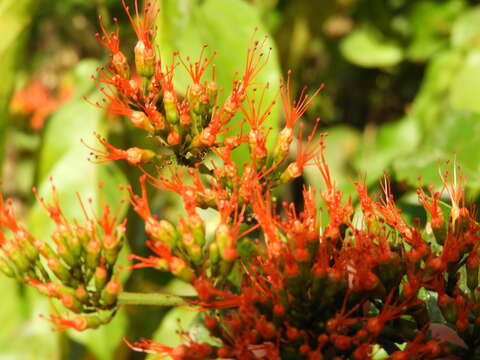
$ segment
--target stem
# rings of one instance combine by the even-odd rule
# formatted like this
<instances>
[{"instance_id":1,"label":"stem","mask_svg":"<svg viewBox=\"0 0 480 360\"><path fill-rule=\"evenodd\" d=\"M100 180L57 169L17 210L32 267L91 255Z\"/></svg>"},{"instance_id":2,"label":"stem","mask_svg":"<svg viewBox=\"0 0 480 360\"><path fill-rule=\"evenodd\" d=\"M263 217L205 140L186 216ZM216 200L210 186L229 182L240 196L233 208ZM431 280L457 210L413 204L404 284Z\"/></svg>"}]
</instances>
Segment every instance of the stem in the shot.
<instances>
[{"instance_id":1,"label":"stem","mask_svg":"<svg viewBox=\"0 0 480 360\"><path fill-rule=\"evenodd\" d=\"M141 293L125 292L121 292L118 296L118 305L142 305L165 306L178 306L191 305L183 297L168 294L160 293Z\"/></svg>"}]
</instances>

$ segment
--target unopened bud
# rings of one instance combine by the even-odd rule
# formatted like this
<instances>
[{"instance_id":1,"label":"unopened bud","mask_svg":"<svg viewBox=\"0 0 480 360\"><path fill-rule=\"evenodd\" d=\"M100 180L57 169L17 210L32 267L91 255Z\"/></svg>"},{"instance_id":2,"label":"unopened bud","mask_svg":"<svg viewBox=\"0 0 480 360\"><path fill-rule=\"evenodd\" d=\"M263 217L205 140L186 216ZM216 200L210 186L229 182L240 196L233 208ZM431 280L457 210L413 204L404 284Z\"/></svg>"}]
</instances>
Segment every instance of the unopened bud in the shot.
<instances>
[{"instance_id":1,"label":"unopened bud","mask_svg":"<svg viewBox=\"0 0 480 360\"><path fill-rule=\"evenodd\" d=\"M79 286L75 291L75 296L80 302L84 304L88 303L88 293L85 288L84 286Z\"/></svg>"},{"instance_id":2,"label":"unopened bud","mask_svg":"<svg viewBox=\"0 0 480 360\"><path fill-rule=\"evenodd\" d=\"M139 75L146 78L150 78L154 74L155 68L155 56L154 52L152 48L147 47L143 40L139 40L136 45L134 49L135 59L135 63L137 71Z\"/></svg>"},{"instance_id":3,"label":"unopened bud","mask_svg":"<svg viewBox=\"0 0 480 360\"><path fill-rule=\"evenodd\" d=\"M60 299L63 305L64 306L71 311L75 313L79 313L82 312L83 308L82 304L73 296L69 294L63 294Z\"/></svg>"},{"instance_id":4,"label":"unopened bud","mask_svg":"<svg viewBox=\"0 0 480 360\"><path fill-rule=\"evenodd\" d=\"M48 258L47 261L48 266L53 272L56 276L59 279L64 283L69 283L72 279L71 275L68 269L56 258Z\"/></svg>"},{"instance_id":5,"label":"unopened bud","mask_svg":"<svg viewBox=\"0 0 480 360\"><path fill-rule=\"evenodd\" d=\"M210 81L207 86L207 93L210 104L213 105L215 104L218 92L218 88L217 85L215 81Z\"/></svg>"},{"instance_id":6,"label":"unopened bud","mask_svg":"<svg viewBox=\"0 0 480 360\"><path fill-rule=\"evenodd\" d=\"M179 120L179 114L177 106L175 94L171 91L167 90L164 93L164 105L166 118L169 123L173 125L178 124Z\"/></svg>"},{"instance_id":7,"label":"unopened bud","mask_svg":"<svg viewBox=\"0 0 480 360\"><path fill-rule=\"evenodd\" d=\"M195 273L194 272L185 262L185 261L177 257L173 257L169 263L169 268L173 275L174 275L180 279L190 283L195 277Z\"/></svg>"},{"instance_id":8,"label":"unopened bud","mask_svg":"<svg viewBox=\"0 0 480 360\"><path fill-rule=\"evenodd\" d=\"M145 149L141 149L137 147L133 147L126 150L127 154L127 160L130 164L135 165L143 164L149 162L155 157L155 153L153 151Z\"/></svg>"},{"instance_id":9,"label":"unopened bud","mask_svg":"<svg viewBox=\"0 0 480 360\"><path fill-rule=\"evenodd\" d=\"M16 275L14 267L11 266L7 260L2 257L0 257L0 271L5 275L8 277L14 278Z\"/></svg>"},{"instance_id":10,"label":"unopened bud","mask_svg":"<svg viewBox=\"0 0 480 360\"><path fill-rule=\"evenodd\" d=\"M118 294L119 294L121 290L121 286L118 280L114 279L111 279L107 284L105 288L103 289L101 299L104 304L109 307L115 304L117 300Z\"/></svg>"},{"instance_id":11,"label":"unopened bud","mask_svg":"<svg viewBox=\"0 0 480 360\"><path fill-rule=\"evenodd\" d=\"M153 134L155 130L155 129L148 117L144 112L140 111L132 111L130 118L131 123L136 127L144 130L151 134Z\"/></svg>"},{"instance_id":12,"label":"unopened bud","mask_svg":"<svg viewBox=\"0 0 480 360\"><path fill-rule=\"evenodd\" d=\"M117 74L121 76L121 77L125 79L129 78L130 74L130 70L128 62L124 54L120 51L116 52L118 53L113 54L112 60L112 64Z\"/></svg>"},{"instance_id":13,"label":"unopened bud","mask_svg":"<svg viewBox=\"0 0 480 360\"><path fill-rule=\"evenodd\" d=\"M20 273L26 273L30 269L32 265L29 261L24 255L19 247L10 242L5 242L2 246L2 248L9 260L13 263Z\"/></svg>"},{"instance_id":14,"label":"unopened bud","mask_svg":"<svg viewBox=\"0 0 480 360\"><path fill-rule=\"evenodd\" d=\"M147 220L145 224L145 230L154 240L159 241L171 249L174 247L178 237L177 231L173 225L169 222L165 220L156 221L152 219L152 221Z\"/></svg>"},{"instance_id":15,"label":"unopened bud","mask_svg":"<svg viewBox=\"0 0 480 360\"><path fill-rule=\"evenodd\" d=\"M276 143L273 154L273 159L274 163L276 163L280 161L286 157L288 153L291 142L292 144L293 138L293 131L290 127L286 127L281 130L281 131L278 137L277 143Z\"/></svg>"},{"instance_id":16,"label":"unopened bud","mask_svg":"<svg viewBox=\"0 0 480 360\"><path fill-rule=\"evenodd\" d=\"M205 243L205 224L203 220L200 216L196 215L194 215L187 218L188 227L192 233L194 240L195 244L196 244L202 247Z\"/></svg>"},{"instance_id":17,"label":"unopened bud","mask_svg":"<svg viewBox=\"0 0 480 360\"><path fill-rule=\"evenodd\" d=\"M107 282L108 278L108 271L102 266L100 266L96 268L94 278L95 288L97 292L100 292L105 286Z\"/></svg>"},{"instance_id":18,"label":"unopened bud","mask_svg":"<svg viewBox=\"0 0 480 360\"><path fill-rule=\"evenodd\" d=\"M296 162L290 163L286 170L282 173L280 177L280 181L282 184L287 183L298 177L302 175L302 170L298 165Z\"/></svg>"},{"instance_id":19,"label":"unopened bud","mask_svg":"<svg viewBox=\"0 0 480 360\"><path fill-rule=\"evenodd\" d=\"M93 271L96 269L100 262L100 260L101 244L95 239L91 239L88 244L87 250L86 253L87 253L86 260L86 264L89 269Z\"/></svg>"},{"instance_id":20,"label":"unopened bud","mask_svg":"<svg viewBox=\"0 0 480 360\"><path fill-rule=\"evenodd\" d=\"M180 133L172 129L168 135L167 140L168 144L172 146L179 145L181 141L181 138Z\"/></svg>"}]
</instances>

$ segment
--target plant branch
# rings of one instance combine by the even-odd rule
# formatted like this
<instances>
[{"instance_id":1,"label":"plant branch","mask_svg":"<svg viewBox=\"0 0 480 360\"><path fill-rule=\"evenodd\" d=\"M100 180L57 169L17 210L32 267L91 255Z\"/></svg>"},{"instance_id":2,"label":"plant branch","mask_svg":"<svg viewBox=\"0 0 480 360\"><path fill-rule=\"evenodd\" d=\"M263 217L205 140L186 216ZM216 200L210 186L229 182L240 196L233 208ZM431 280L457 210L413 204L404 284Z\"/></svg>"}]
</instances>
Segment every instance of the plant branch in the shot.
<instances>
[{"instance_id":1,"label":"plant branch","mask_svg":"<svg viewBox=\"0 0 480 360\"><path fill-rule=\"evenodd\" d=\"M164 306L177 306L192 305L186 301L186 298L174 295L161 293L141 293L125 292L121 292L118 296L118 305L141 305Z\"/></svg>"}]
</instances>

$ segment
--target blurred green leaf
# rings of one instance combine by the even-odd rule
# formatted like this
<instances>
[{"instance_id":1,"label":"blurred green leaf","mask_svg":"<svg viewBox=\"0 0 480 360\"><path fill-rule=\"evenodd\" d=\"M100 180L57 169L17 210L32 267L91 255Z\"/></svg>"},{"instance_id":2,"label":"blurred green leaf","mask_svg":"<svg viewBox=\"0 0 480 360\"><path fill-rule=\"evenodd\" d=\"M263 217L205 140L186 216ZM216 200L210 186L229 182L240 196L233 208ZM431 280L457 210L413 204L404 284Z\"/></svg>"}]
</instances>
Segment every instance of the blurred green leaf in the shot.
<instances>
[{"instance_id":1,"label":"blurred green leaf","mask_svg":"<svg viewBox=\"0 0 480 360\"><path fill-rule=\"evenodd\" d=\"M0 3L0 32L2 35L2 41L0 41L0 134L0 170L4 154L4 143L7 133L7 125L9 117L8 112L8 105L11 91L14 84L15 74L17 68L20 63L18 58L21 58L26 35L26 30L36 9L37 0L2 0Z\"/></svg>"},{"instance_id":2,"label":"blurred green leaf","mask_svg":"<svg viewBox=\"0 0 480 360\"><path fill-rule=\"evenodd\" d=\"M460 70L453 80L451 86L450 101L452 108L460 110L468 110L480 112L480 103L478 96L480 93L480 50L476 50L468 54Z\"/></svg>"},{"instance_id":3,"label":"blurred green leaf","mask_svg":"<svg viewBox=\"0 0 480 360\"><path fill-rule=\"evenodd\" d=\"M193 323L195 318L200 314L195 310L178 307L170 310L163 318L158 328L155 332L152 338L154 340L168 346L175 346L179 345L184 341L179 331L188 330ZM148 355L146 359L153 359L158 358L158 355Z\"/></svg>"},{"instance_id":4,"label":"blurred green leaf","mask_svg":"<svg viewBox=\"0 0 480 360\"><path fill-rule=\"evenodd\" d=\"M452 31L451 42L453 46L458 47L468 48L477 47L480 43L480 29L478 25L480 22L480 6L470 9L470 11L464 13L455 23Z\"/></svg>"},{"instance_id":5,"label":"blurred green leaf","mask_svg":"<svg viewBox=\"0 0 480 360\"><path fill-rule=\"evenodd\" d=\"M406 117L401 120L393 123L388 123L377 129L366 129L360 152L358 151L359 156L357 158L356 165L366 173L367 177L367 183L371 184L377 182L379 178L388 167L393 160L400 156L413 152L417 147L421 138L421 134L416 119L410 117Z\"/></svg>"},{"instance_id":6,"label":"blurred green leaf","mask_svg":"<svg viewBox=\"0 0 480 360\"><path fill-rule=\"evenodd\" d=\"M24 359L43 360L48 359L53 360L62 358L61 351L60 340L61 334L52 332L52 325L39 315L46 314L50 311L50 304L48 299L38 294L36 290L30 289L20 297L15 297L14 293L18 293L18 284L12 284L11 290L5 298L7 305L2 312L12 311L7 317L1 317L7 321L2 324L2 333L5 337L0 344L0 359L4 360ZM8 321L16 317L17 325L13 327L9 326L13 324ZM14 307L8 305L10 299L16 302ZM3 276L0 280L3 284Z\"/></svg>"},{"instance_id":7,"label":"blurred green leaf","mask_svg":"<svg viewBox=\"0 0 480 360\"><path fill-rule=\"evenodd\" d=\"M455 20L465 7L464 1L457 1L456 0L443 2L431 1L425 1L417 2L413 7L409 16L409 20L412 34L412 40L407 49L407 56L414 61L423 61L427 59L439 50L449 46L449 34Z\"/></svg>"},{"instance_id":8,"label":"blurred green leaf","mask_svg":"<svg viewBox=\"0 0 480 360\"><path fill-rule=\"evenodd\" d=\"M121 309L116 314L111 322L96 329L87 330L82 332L78 332L73 330L68 331L69 336L76 341L84 345L100 360L106 360L115 359L115 350L121 343L126 331L128 323L127 317L124 311Z\"/></svg>"},{"instance_id":9,"label":"blurred green leaf","mask_svg":"<svg viewBox=\"0 0 480 360\"><path fill-rule=\"evenodd\" d=\"M463 63L463 54L458 51L445 51L433 58L428 65L420 90L414 100L411 113L413 117L417 118L423 130L428 130L435 126L447 102L452 82L457 74Z\"/></svg>"},{"instance_id":10,"label":"blurred green leaf","mask_svg":"<svg viewBox=\"0 0 480 360\"><path fill-rule=\"evenodd\" d=\"M462 172L469 175L467 185L474 190L480 189L480 164L478 160L478 145L480 142L480 114L476 113L456 111L451 111L443 116L435 128L427 134L420 148L412 154L401 158L393 162L393 166L398 180L405 181L413 186L417 185L418 181L417 177L420 175L424 184L441 184L441 180L439 176L439 167L442 161L453 159L455 155L458 165L462 166Z\"/></svg>"},{"instance_id":11,"label":"blurred green leaf","mask_svg":"<svg viewBox=\"0 0 480 360\"><path fill-rule=\"evenodd\" d=\"M343 56L350 62L358 66L370 68L375 67L388 67L398 64L403 58L403 52L401 47L391 39L385 38L376 30L370 27L361 27L351 33L340 42L340 50Z\"/></svg>"},{"instance_id":12,"label":"blurred green leaf","mask_svg":"<svg viewBox=\"0 0 480 360\"><path fill-rule=\"evenodd\" d=\"M119 206L123 195L117 186L128 183L120 170L113 164L98 165L88 161L89 151L80 141L83 137L87 143L97 146L93 132L105 133L102 129L102 111L91 105L81 98L79 91L72 100L65 104L54 114L46 127L44 141L39 160L38 173L38 183L39 193L48 199L51 192L50 176L57 189L62 208L67 217L83 218L83 212L75 195L77 191L85 202L87 198L92 198L94 206L98 207L102 200L114 207ZM53 229L53 222L48 220L48 216L38 203L30 211L29 221L31 232L38 234L46 234ZM95 61L87 60L78 64L75 72L78 76L76 90L88 89L92 91L93 85L87 86L86 82L91 83L91 79L84 75L88 73L93 74L97 65ZM103 187L99 188L101 182Z\"/></svg>"},{"instance_id":13,"label":"blurred green leaf","mask_svg":"<svg viewBox=\"0 0 480 360\"><path fill-rule=\"evenodd\" d=\"M13 279L8 278L2 275L0 278L0 292L4 294L9 294L3 300L0 309L0 319L2 322L2 330L0 333L0 348L4 349L7 344L12 341L15 335L18 330L19 324L22 319L22 304L23 300L19 291L19 284ZM3 352L0 350L0 356Z\"/></svg>"}]
</instances>

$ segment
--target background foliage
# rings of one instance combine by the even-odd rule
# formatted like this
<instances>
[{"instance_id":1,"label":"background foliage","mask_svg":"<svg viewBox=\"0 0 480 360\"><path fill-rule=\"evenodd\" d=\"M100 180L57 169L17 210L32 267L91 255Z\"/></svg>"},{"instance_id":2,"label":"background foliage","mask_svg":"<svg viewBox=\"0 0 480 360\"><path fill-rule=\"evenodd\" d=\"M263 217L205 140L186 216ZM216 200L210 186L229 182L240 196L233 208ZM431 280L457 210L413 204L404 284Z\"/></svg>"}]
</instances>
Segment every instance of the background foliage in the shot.
<instances>
[{"instance_id":1,"label":"background foliage","mask_svg":"<svg viewBox=\"0 0 480 360\"><path fill-rule=\"evenodd\" d=\"M414 203L418 174L424 183L439 183L438 162L455 157L468 177L469 196L477 201L480 189L480 163L477 148L480 141L480 6L468 0L370 0L367 7L361 0L312 1L308 0L159 0L160 6L158 45L163 57L169 60L173 51L179 50L183 56L196 56L205 42L211 55L216 50L217 82L229 87L235 72L241 69L255 27L259 27L259 36L269 34L273 51L263 79L275 83L288 69L292 69L292 86L298 92L305 84L313 89L323 82L326 86L307 114L311 125L315 117L321 116L323 129L330 134L326 144L329 162L341 189L353 195L351 181L366 173L368 186L374 189L385 169L390 174L399 205L413 217L425 217ZM110 119L83 99L85 95L94 101L97 94L90 77L106 57L93 36L98 29L97 17L100 13L107 23L114 17L119 18L123 47L133 47L134 38L119 0L81 0L45 1L40 7L35 0L3 0L0 4L0 31L4 36L0 45L0 163L2 169L3 191L17 200L17 208L37 235L49 231L50 223L32 199L31 186L48 194L50 175L58 187L64 209L71 217L80 215L74 192L100 201L98 182L104 183L103 201L116 203L123 195L117 185L131 183L135 188L138 175L115 166L97 166L87 161L88 151L80 142L80 137L91 143L93 130L107 135L121 145L139 141L136 133L127 133L118 119ZM143 354L132 354L121 338L153 337L171 345L180 342L176 330L194 325L194 313L182 309L128 308L110 324L96 332L59 334L50 332L50 325L37 315L50 312L48 301L0 276L0 292L4 294L0 315L0 359L141 359ZM31 115L8 100L33 80L39 80L53 97L68 88L70 95L66 101L58 101L55 113L49 116L40 130L30 128ZM134 279L124 275L127 288L136 291L166 291L188 295L192 290L181 282L159 277L152 271L137 271ZM144 236L136 216L128 213L130 228L130 246L137 254L145 253ZM155 197L154 207L161 217L175 217L180 210L176 197ZM303 181L317 186L317 172L313 169L284 196L295 199ZM275 132L281 120L277 110L270 119ZM210 212L204 212L205 218L214 223Z\"/></svg>"}]
</instances>

